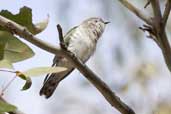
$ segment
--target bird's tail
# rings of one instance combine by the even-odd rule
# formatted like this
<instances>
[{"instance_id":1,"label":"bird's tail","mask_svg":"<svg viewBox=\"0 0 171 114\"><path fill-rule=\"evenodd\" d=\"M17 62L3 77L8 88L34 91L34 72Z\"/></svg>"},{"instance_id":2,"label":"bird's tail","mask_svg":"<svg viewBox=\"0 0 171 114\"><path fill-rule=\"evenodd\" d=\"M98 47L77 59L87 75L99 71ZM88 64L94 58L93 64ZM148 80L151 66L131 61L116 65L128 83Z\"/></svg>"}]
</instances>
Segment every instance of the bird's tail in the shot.
<instances>
[{"instance_id":1,"label":"bird's tail","mask_svg":"<svg viewBox=\"0 0 171 114\"><path fill-rule=\"evenodd\" d=\"M43 85L43 86L40 91L40 95L45 95L46 98L49 98L54 92L56 88L60 82L62 80L74 70L72 69L66 71L65 72L59 73L53 73L49 76L47 75L48 78L46 79Z\"/></svg>"}]
</instances>

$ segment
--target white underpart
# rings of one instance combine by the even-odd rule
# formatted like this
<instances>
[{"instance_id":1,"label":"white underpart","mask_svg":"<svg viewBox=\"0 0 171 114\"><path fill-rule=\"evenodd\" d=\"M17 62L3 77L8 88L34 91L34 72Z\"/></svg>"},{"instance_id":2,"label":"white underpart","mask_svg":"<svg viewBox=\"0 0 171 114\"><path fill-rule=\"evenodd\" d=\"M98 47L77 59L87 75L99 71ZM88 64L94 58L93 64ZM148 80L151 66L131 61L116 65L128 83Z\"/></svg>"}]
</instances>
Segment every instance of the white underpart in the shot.
<instances>
[{"instance_id":1,"label":"white underpart","mask_svg":"<svg viewBox=\"0 0 171 114\"><path fill-rule=\"evenodd\" d=\"M91 39L89 34L92 34L87 32L89 31L84 31L86 30L81 27L78 27L76 31L71 37L70 43L68 47L68 51L69 50L72 52L79 58L84 62L88 60L90 56L94 53L96 47L96 43L95 41Z\"/></svg>"}]
</instances>

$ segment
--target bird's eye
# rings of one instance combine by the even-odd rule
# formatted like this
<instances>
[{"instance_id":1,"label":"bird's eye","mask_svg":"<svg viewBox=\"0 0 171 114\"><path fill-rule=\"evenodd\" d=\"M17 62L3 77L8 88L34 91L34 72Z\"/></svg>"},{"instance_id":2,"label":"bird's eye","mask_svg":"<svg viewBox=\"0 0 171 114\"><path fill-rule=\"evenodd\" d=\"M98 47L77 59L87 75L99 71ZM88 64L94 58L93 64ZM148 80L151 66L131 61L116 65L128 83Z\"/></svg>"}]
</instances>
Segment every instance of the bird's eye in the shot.
<instances>
[{"instance_id":1,"label":"bird's eye","mask_svg":"<svg viewBox=\"0 0 171 114\"><path fill-rule=\"evenodd\" d=\"M96 23L99 21L95 20L95 24Z\"/></svg>"}]
</instances>

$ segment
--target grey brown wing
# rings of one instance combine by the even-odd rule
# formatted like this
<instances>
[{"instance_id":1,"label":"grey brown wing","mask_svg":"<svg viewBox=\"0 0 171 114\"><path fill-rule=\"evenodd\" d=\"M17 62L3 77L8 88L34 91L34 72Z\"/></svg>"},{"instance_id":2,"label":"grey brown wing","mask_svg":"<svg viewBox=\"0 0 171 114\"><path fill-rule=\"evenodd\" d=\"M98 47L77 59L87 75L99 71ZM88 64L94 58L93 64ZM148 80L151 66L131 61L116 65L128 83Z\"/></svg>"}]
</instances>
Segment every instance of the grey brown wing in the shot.
<instances>
[{"instance_id":1,"label":"grey brown wing","mask_svg":"<svg viewBox=\"0 0 171 114\"><path fill-rule=\"evenodd\" d=\"M40 95L45 95L47 99L48 98L53 94L53 93L58 85L61 81L62 80L68 76L74 69L72 66L70 66L68 61L64 58L60 56L56 55L53 60L53 62L52 67L59 66L67 67L68 69L65 71L61 73L57 73L47 74L44 80L43 86L40 91ZM76 29L78 27L75 27L71 29L64 37L64 41L67 46L69 45L70 40L70 36L72 36L72 35Z\"/></svg>"},{"instance_id":2,"label":"grey brown wing","mask_svg":"<svg viewBox=\"0 0 171 114\"><path fill-rule=\"evenodd\" d=\"M70 41L70 37L75 31L78 26L76 26L74 27L68 31L64 37L64 42L66 46L68 46ZM52 68L53 67L58 66L58 65L62 58L61 56L56 55L53 60ZM46 82L48 78L51 74L48 74L45 76L44 83Z\"/></svg>"},{"instance_id":3,"label":"grey brown wing","mask_svg":"<svg viewBox=\"0 0 171 114\"><path fill-rule=\"evenodd\" d=\"M52 74L48 76L47 80L45 81L43 86L40 91L40 95L45 95L46 99L47 98L51 97L57 87L61 81L62 80L67 76L74 70L72 69L71 69L66 72L63 73L65 74L58 74L52 73Z\"/></svg>"},{"instance_id":4,"label":"grey brown wing","mask_svg":"<svg viewBox=\"0 0 171 114\"><path fill-rule=\"evenodd\" d=\"M53 67L58 66L58 64L61 59L61 57L59 56L55 56L53 60L52 68ZM45 77L43 85L44 83L45 85L45 83L51 74L47 74Z\"/></svg>"},{"instance_id":5,"label":"grey brown wing","mask_svg":"<svg viewBox=\"0 0 171 114\"><path fill-rule=\"evenodd\" d=\"M45 95L46 98L49 98L54 92L57 87L61 81L62 80L68 76L74 69L73 67L67 67L69 68L65 71L60 73L56 73L48 74L45 78L43 86L40 91L40 95ZM55 56L53 66L62 66L62 62L63 63L65 64L65 60L59 57Z\"/></svg>"}]
</instances>

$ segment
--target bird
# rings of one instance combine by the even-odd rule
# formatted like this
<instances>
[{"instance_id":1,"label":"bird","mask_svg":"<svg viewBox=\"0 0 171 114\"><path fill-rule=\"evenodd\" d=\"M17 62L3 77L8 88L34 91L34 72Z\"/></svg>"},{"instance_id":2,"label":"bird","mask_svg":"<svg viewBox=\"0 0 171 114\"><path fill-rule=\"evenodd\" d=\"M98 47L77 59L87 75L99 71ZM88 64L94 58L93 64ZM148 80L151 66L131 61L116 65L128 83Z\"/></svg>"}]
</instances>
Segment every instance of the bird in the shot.
<instances>
[{"instance_id":1,"label":"bird","mask_svg":"<svg viewBox=\"0 0 171 114\"><path fill-rule=\"evenodd\" d=\"M92 17L85 20L80 24L79 25L74 27L67 32L65 36L64 34L64 43L66 46L67 50L71 52L79 59L84 63L92 56L95 51L97 42L103 33L106 26L106 24L111 23L103 20L102 18L96 17ZM57 73L47 74L44 80L43 86L40 90L40 95L44 95L46 99L47 98L51 97L57 87L60 82L64 79L75 69L71 63L64 57L61 55L55 55L55 58L54 56L52 67L60 66L61 67L66 67L67 69L66 71L59 73Z\"/></svg>"}]
</instances>

